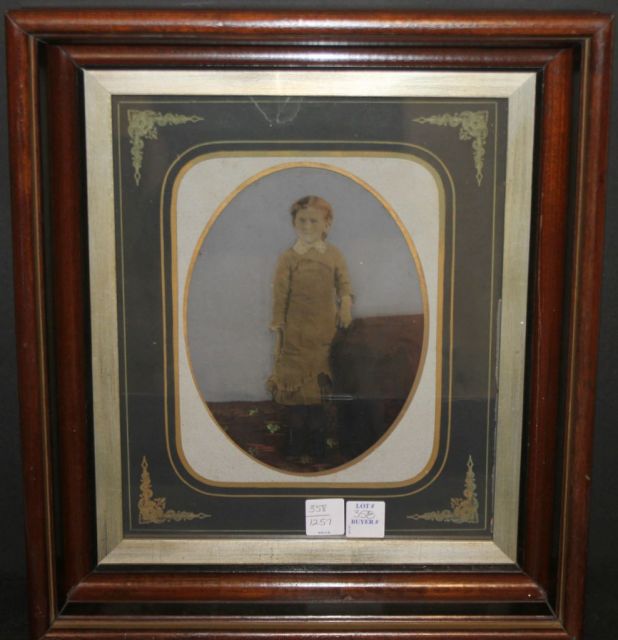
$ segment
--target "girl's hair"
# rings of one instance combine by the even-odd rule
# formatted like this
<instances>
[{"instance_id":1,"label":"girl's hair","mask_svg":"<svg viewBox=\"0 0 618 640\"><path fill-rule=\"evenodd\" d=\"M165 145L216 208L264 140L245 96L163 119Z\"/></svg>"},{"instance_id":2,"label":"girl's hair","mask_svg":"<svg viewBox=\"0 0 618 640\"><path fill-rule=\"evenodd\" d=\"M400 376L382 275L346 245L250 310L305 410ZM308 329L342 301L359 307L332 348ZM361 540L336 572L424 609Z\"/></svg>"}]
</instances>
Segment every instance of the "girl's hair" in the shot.
<instances>
[{"instance_id":1,"label":"girl's hair","mask_svg":"<svg viewBox=\"0 0 618 640\"><path fill-rule=\"evenodd\" d=\"M301 198L292 204L290 211L293 222L294 222L299 211L310 207L317 208L323 211L325 219L328 223L331 223L333 219L333 213L331 205L325 200L318 196L310 195Z\"/></svg>"}]
</instances>

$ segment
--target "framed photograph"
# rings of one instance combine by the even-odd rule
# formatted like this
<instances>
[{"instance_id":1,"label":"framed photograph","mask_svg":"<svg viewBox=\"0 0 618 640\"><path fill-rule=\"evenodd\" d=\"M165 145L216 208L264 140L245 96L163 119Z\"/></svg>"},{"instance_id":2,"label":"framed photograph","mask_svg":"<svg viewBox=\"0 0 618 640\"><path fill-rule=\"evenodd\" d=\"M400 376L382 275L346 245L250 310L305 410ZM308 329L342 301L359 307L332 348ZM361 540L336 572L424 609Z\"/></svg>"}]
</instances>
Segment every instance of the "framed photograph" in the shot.
<instances>
[{"instance_id":1,"label":"framed photograph","mask_svg":"<svg viewBox=\"0 0 618 640\"><path fill-rule=\"evenodd\" d=\"M28 514L33 638L341 637L352 632L374 637L573 639L580 633L597 328L611 20L598 14L260 13L189 11L52 11L12 11L7 20L21 402Z\"/></svg>"}]
</instances>

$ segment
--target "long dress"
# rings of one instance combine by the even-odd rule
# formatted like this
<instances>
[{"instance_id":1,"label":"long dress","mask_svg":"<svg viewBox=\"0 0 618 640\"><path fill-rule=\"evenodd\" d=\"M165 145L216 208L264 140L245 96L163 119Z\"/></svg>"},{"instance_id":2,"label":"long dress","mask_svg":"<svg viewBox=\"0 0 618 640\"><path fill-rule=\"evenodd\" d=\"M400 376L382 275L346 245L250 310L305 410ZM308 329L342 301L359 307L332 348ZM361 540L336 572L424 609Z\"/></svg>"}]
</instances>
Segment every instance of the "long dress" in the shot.
<instances>
[{"instance_id":1,"label":"long dress","mask_svg":"<svg viewBox=\"0 0 618 640\"><path fill-rule=\"evenodd\" d=\"M286 405L308 405L321 403L321 376L332 378L329 359L331 346L336 333L338 306L342 297L351 295L350 279L344 258L337 248L325 242L319 242L316 247L304 248L299 243L282 254L278 262L273 283L273 318L271 329L282 329L282 348L276 360L273 373L269 380L269 387L276 402Z\"/></svg>"}]
</instances>

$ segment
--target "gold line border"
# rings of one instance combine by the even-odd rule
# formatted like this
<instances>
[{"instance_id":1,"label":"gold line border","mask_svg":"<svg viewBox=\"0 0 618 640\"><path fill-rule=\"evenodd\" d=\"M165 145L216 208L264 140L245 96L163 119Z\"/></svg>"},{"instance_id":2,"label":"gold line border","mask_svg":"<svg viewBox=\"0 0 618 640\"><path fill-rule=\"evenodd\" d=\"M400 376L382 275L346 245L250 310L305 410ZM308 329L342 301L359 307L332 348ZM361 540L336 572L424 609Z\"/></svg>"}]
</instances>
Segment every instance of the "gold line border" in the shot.
<instances>
[{"instance_id":1,"label":"gold line border","mask_svg":"<svg viewBox=\"0 0 618 640\"><path fill-rule=\"evenodd\" d=\"M579 107L581 114L581 129L577 146L577 160L579 164L577 174L576 228L574 237L576 238L574 263L574 288L569 305L572 316L571 324L572 330L569 343L569 352L571 360L567 383L567 397L565 435L562 453L564 461L564 469L561 500L562 508L559 537L559 552L557 610L560 617L564 617L566 597L568 549L567 545L570 527L570 510L569 489L572 473L572 458L571 453L573 445L574 425L573 406L575 402L575 384L576 372L572 360L575 356L578 333L577 329L580 322L580 313L577 303L579 298L582 242L582 233L584 202L584 190L583 185L585 173L584 159L586 155L586 146L588 138L588 121L586 117L590 100L590 80L591 43L590 39L584 39L582 46L582 76L580 89L581 103Z\"/></svg>"},{"instance_id":2,"label":"gold line border","mask_svg":"<svg viewBox=\"0 0 618 640\"><path fill-rule=\"evenodd\" d=\"M39 386L41 401L40 416L41 420L43 480L45 498L43 507L45 515L44 534L46 548L45 563L47 570L47 591L49 598L49 606L48 615L50 623L55 619L57 606L57 597L55 579L56 569L53 524L53 488L52 469L50 457L50 418L48 413L49 393L47 374L47 353L45 302L44 264L42 230L42 206L40 189L41 179L39 162L35 161L32 165L31 181L33 194L32 225L33 229L34 285L36 304L35 309L38 344ZM30 124L32 133L30 140L30 158L40 158L38 110L38 71L36 41L32 38L28 38L28 53L30 70L29 79Z\"/></svg>"},{"instance_id":3,"label":"gold line border","mask_svg":"<svg viewBox=\"0 0 618 640\"><path fill-rule=\"evenodd\" d=\"M456 192L453 178L444 162L434 153L428 149L411 143L387 141L352 141L328 140L323 142L331 144L343 143L348 144L388 144L415 149L419 149L436 160L447 176L451 186L452 198L452 245L450 319L450 328L449 339L452 346L453 337L455 256L456 218ZM436 481L444 469L450 448L451 413L451 404L449 401L447 431L444 458L436 476L426 485L410 492L394 495L389 494L371 495L372 498L388 497L389 498L410 496L423 491ZM180 474L171 456L170 463L177 476L183 483L196 492L206 495L223 496L229 498L259 498L290 497L282 494L223 494L210 492L193 486ZM171 163L162 182L160 202L160 219L163 220L163 196L170 173L173 167L181 161L182 157L201 146L232 144L238 144L243 141L220 140L212 143L204 143L188 148ZM252 143L284 144L288 145L297 144L306 144L307 140L271 141L263 141L257 140ZM452 397L452 368L453 354L450 348L449 357L449 398ZM169 429L166 411L166 438L169 456ZM439 264L440 276L439 286L442 287L443 279L443 265ZM167 373L167 353L164 349L164 369ZM294 497L311 497L316 494L295 494ZM162 279L162 294L164 307L165 303L164 282ZM443 196L443 190L442 180L436 181ZM325 483L314 487L315 489L329 488ZM348 489L354 490L364 487L346 485ZM292 488L304 488L301 483L296 483ZM165 317L163 331L165 337L167 331ZM439 316L440 331L442 335L442 318ZM441 397L436 396L436 404L441 403ZM167 406L167 383L165 393L165 402ZM163 257L163 235L161 241L161 249ZM254 483L254 487L261 488L259 483ZM408 157L405 153L401 155ZM371 483L369 487L375 486Z\"/></svg>"},{"instance_id":4,"label":"gold line border","mask_svg":"<svg viewBox=\"0 0 618 640\"><path fill-rule=\"evenodd\" d=\"M484 483L485 489L484 522L487 529L488 515L488 501L490 480L489 465L489 452L491 425L491 391L495 386L494 379L497 373L496 369L491 365L494 358L494 306L495 284L496 215L497 199L497 167L498 147L499 117L498 104L494 102L494 151L493 174L492 205L492 230L490 291L489 336L487 401L486 444L486 462ZM497 415L497 397L493 415ZM503 230L503 243L504 241L504 228ZM497 418L496 421L495 419L497 432Z\"/></svg>"},{"instance_id":5,"label":"gold line border","mask_svg":"<svg viewBox=\"0 0 618 640\"><path fill-rule=\"evenodd\" d=\"M289 630L297 631L301 624L303 630L328 630L347 629L359 631L378 630L426 631L437 630L512 630L516 631L533 630L562 630L562 624L554 617L530 616L521 616L506 618L495 616L483 616L478 619L467 619L462 616L449 616L448 621L442 616L393 616L386 619L373 616L362 616L360 621L356 615L352 620L349 616L312 616L308 619L304 615L287 616L283 619L270 616L246 619L212 618L174 618L170 620L153 619L148 617L138 620L128 617L115 617L111 620L98 617L90 617L86 620L81 617L71 618L67 616L56 622L53 628L62 629L92 630L119 629L151 630L162 629L207 630L211 631L220 630L276 631Z\"/></svg>"},{"instance_id":6,"label":"gold line border","mask_svg":"<svg viewBox=\"0 0 618 640\"><path fill-rule=\"evenodd\" d=\"M125 416L126 464L127 481L129 486L129 493L131 493L131 476L130 455L129 418L128 364L127 359L128 350L127 343L125 282L124 215L124 206L122 178L122 150L121 117L120 102L116 104L117 112L117 141L118 165L119 213L118 217L120 241L120 270L122 310L122 334L123 352L124 412ZM130 527L133 528L133 519L132 500L128 499L128 506Z\"/></svg>"}]
</instances>

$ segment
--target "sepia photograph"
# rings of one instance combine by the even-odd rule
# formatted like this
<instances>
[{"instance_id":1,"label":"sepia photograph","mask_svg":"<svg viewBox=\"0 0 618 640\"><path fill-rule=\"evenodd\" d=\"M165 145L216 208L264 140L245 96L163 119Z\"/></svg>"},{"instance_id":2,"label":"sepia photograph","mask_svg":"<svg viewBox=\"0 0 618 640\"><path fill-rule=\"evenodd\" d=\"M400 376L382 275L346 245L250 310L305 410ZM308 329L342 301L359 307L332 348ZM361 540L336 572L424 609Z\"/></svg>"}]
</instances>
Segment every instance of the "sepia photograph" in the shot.
<instances>
[{"instance_id":1,"label":"sepia photograph","mask_svg":"<svg viewBox=\"0 0 618 640\"><path fill-rule=\"evenodd\" d=\"M231 440L256 460L281 470L313 474L352 463L389 435L410 401L421 366L424 345L426 293L414 242L386 202L365 183L335 166L296 163L276 167L247 181L209 223L195 250L186 287L186 341L194 382L211 416Z\"/></svg>"}]
</instances>

